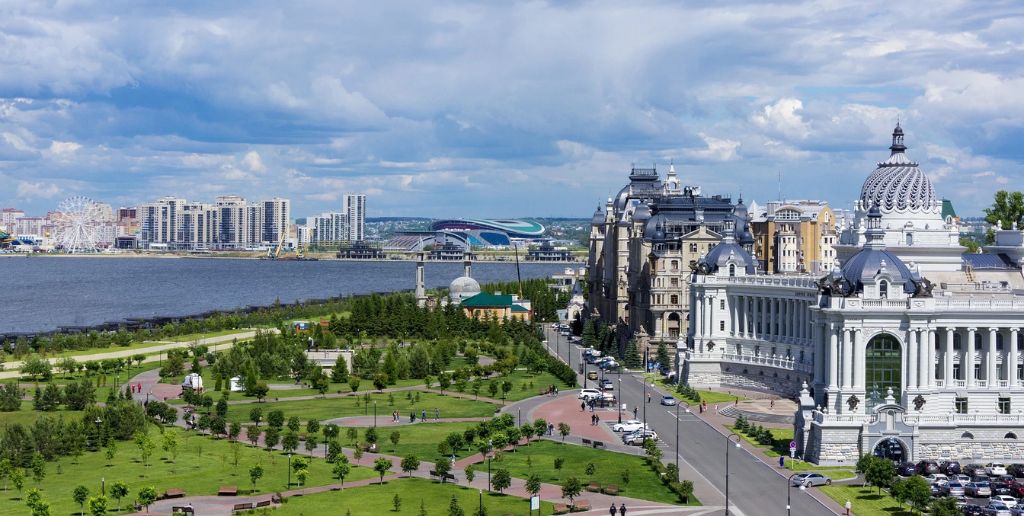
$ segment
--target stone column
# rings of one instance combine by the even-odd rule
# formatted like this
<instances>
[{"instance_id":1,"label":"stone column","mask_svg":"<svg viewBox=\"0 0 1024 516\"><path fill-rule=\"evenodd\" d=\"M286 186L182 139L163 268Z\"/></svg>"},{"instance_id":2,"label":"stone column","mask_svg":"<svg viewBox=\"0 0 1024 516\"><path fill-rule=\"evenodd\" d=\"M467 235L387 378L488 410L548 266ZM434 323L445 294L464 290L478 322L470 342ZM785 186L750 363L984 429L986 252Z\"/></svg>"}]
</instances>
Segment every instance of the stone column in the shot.
<instances>
[{"instance_id":1,"label":"stone column","mask_svg":"<svg viewBox=\"0 0 1024 516\"><path fill-rule=\"evenodd\" d=\"M863 340L863 335L861 327L854 329L854 343L855 363L854 388L860 390L866 390L866 344Z\"/></svg>"},{"instance_id":2,"label":"stone column","mask_svg":"<svg viewBox=\"0 0 1024 516\"><path fill-rule=\"evenodd\" d=\"M834 323L829 323L827 327L829 334L829 348L828 352L829 366L828 384L830 390L834 390L839 386L837 385L838 379L839 369L838 365L839 357L838 330Z\"/></svg>"},{"instance_id":3,"label":"stone column","mask_svg":"<svg viewBox=\"0 0 1024 516\"><path fill-rule=\"evenodd\" d=\"M823 346L820 346L816 338L813 354L813 359L812 364L814 365L813 369L814 383L819 385L824 383L825 378L824 371L826 369L824 359L825 359L825 355L823 351ZM817 335L819 331L818 325L814 325L812 328L812 334Z\"/></svg>"},{"instance_id":4,"label":"stone column","mask_svg":"<svg viewBox=\"0 0 1024 516\"><path fill-rule=\"evenodd\" d=\"M776 312L775 303L776 300L768 298L767 300L766 327L765 335L767 340L773 340L775 335L774 320Z\"/></svg>"},{"instance_id":5,"label":"stone column","mask_svg":"<svg viewBox=\"0 0 1024 516\"><path fill-rule=\"evenodd\" d=\"M853 373L854 369L853 362L853 355L852 330L843 328L843 345L842 374L842 387L844 391L850 389L853 384Z\"/></svg>"},{"instance_id":6,"label":"stone column","mask_svg":"<svg viewBox=\"0 0 1024 516\"><path fill-rule=\"evenodd\" d=\"M954 387L953 371L955 350L954 349L954 329L947 326L945 340L943 343L943 349L944 383L946 390Z\"/></svg>"},{"instance_id":7,"label":"stone column","mask_svg":"<svg viewBox=\"0 0 1024 516\"><path fill-rule=\"evenodd\" d=\"M996 343L997 339L996 333L998 329L990 326L987 340L986 351L986 374L988 381L988 389L998 389L997 357L998 351Z\"/></svg>"},{"instance_id":8,"label":"stone column","mask_svg":"<svg viewBox=\"0 0 1024 516\"><path fill-rule=\"evenodd\" d=\"M976 328L972 327L968 329L967 341L964 347L964 359L962 362L961 366L965 376L966 384L969 388L975 386L976 379L974 373L975 347L975 336Z\"/></svg>"},{"instance_id":9,"label":"stone column","mask_svg":"<svg viewBox=\"0 0 1024 516\"><path fill-rule=\"evenodd\" d=\"M1017 388L1018 384L1017 363L1019 359L1018 342L1018 328L1010 328L1010 334L1009 351L1007 355L1008 366L1007 371L1007 377L1009 381L1010 388Z\"/></svg>"},{"instance_id":10,"label":"stone column","mask_svg":"<svg viewBox=\"0 0 1024 516\"><path fill-rule=\"evenodd\" d=\"M912 328L907 331L908 339L908 351L907 366L908 376L906 380L906 391L916 390L918 383L918 373L920 366L918 359L918 332L916 328Z\"/></svg>"}]
</instances>

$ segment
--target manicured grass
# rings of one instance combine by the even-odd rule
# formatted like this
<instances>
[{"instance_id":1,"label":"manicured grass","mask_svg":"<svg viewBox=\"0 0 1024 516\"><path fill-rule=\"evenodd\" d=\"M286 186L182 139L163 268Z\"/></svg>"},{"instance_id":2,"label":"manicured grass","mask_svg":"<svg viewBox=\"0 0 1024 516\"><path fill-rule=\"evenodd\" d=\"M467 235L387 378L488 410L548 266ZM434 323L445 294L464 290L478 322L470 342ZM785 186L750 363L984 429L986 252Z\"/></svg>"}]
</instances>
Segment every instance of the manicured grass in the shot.
<instances>
[{"instance_id":1,"label":"manicured grass","mask_svg":"<svg viewBox=\"0 0 1024 516\"><path fill-rule=\"evenodd\" d=\"M31 426L39 418L45 416L49 416L54 418L63 417L66 422L76 420L80 420L83 413L82 411L59 410L51 412L45 412L32 410L32 401L23 401L21 405L21 410L12 412L0 412L0 425L11 425L18 423L27 426Z\"/></svg>"},{"instance_id":2,"label":"manicured grass","mask_svg":"<svg viewBox=\"0 0 1024 516\"><path fill-rule=\"evenodd\" d=\"M269 402L254 404L236 404L229 407L227 421L249 422L250 409L255 406L261 406L265 415L273 410L283 410L286 417L297 416L304 421L308 419L324 420L342 417L373 415L373 401L377 402L377 418L389 418L392 410L398 409L406 419L411 409L418 413L426 409L429 418L434 418L434 409L440 409L440 418L469 417L491 417L499 407L491 403L463 399L426 392L420 392L420 402L408 401L402 393L394 393L394 405L388 404L388 393L374 393L370 395L370 405L363 403L363 396L359 395L334 398Z\"/></svg>"},{"instance_id":3,"label":"manicured grass","mask_svg":"<svg viewBox=\"0 0 1024 516\"><path fill-rule=\"evenodd\" d=\"M492 461L491 468L507 468L513 477L526 479L532 474L537 474L544 483L561 484L567 477L576 476L587 486L591 480L604 485L613 484L619 487L619 495L659 502L679 504L678 497L661 482L657 475L646 463L642 457L555 442L542 439L525 446L518 447L516 452L504 452L498 461ZM596 470L592 479L584 472L588 463L594 463ZM554 469L554 461L558 456L565 460L560 470ZM473 466L477 473L488 466L484 462ZM624 481L622 475L624 471L629 471L629 483ZM689 505L700 505L695 497L691 497Z\"/></svg>"},{"instance_id":4,"label":"manicured grass","mask_svg":"<svg viewBox=\"0 0 1024 516\"><path fill-rule=\"evenodd\" d=\"M511 383L512 389L508 392L505 402L511 402L518 401L539 395L540 391L550 385L556 385L560 390L568 387L550 373L545 372L534 374L528 372L524 369L518 369L507 376L496 376L482 380L482 385L478 395L501 400L505 396L501 388L502 383L507 380ZM495 382L498 387L497 393L493 397L488 388L488 383ZM473 395L472 382L468 382L464 393ZM439 391L436 379L432 386L432 390ZM456 390L454 383L445 392Z\"/></svg>"},{"instance_id":5,"label":"manicured grass","mask_svg":"<svg viewBox=\"0 0 1024 516\"><path fill-rule=\"evenodd\" d=\"M701 399L705 401L710 405L717 403L735 403L738 397L740 402L746 399L743 395L713 391L699 390L697 391L700 395Z\"/></svg>"},{"instance_id":6,"label":"manicured grass","mask_svg":"<svg viewBox=\"0 0 1024 516\"><path fill-rule=\"evenodd\" d=\"M852 512L859 516L913 516L908 507L901 509L898 503L883 490L879 496L877 488L848 485L834 484L830 486L820 486L822 491L842 506L848 500L852 502Z\"/></svg>"},{"instance_id":7,"label":"manicured grass","mask_svg":"<svg viewBox=\"0 0 1024 516\"><path fill-rule=\"evenodd\" d=\"M416 455L420 460L435 461L439 456L437 449L438 443L445 439L452 432L462 433L465 429L476 426L476 423L463 422L461 423L421 423L391 427L378 427L379 439L379 448L382 453L404 457L408 455ZM456 458L461 458L477 453L476 446L471 446L455 452ZM397 430L400 434L399 445L393 446L390 440L390 434ZM344 434L340 438L344 446L352 446ZM357 428L361 440L366 431L366 427Z\"/></svg>"},{"instance_id":8,"label":"manicured grass","mask_svg":"<svg viewBox=\"0 0 1024 516\"><path fill-rule=\"evenodd\" d=\"M797 459L791 459L787 458L785 462L785 468L795 472L800 472L811 471L821 473L835 480L842 480L856 477L856 473L853 468L848 467L826 466L820 466Z\"/></svg>"},{"instance_id":9,"label":"manicured grass","mask_svg":"<svg viewBox=\"0 0 1024 516\"><path fill-rule=\"evenodd\" d=\"M221 485L236 485L241 493L248 493L250 487L248 468L259 463L264 468L264 477L256 483L257 493L271 493L285 489L287 481L287 458L279 452L270 453L238 443L239 459L237 468L233 464L232 444L226 440L216 440L168 427L165 432L175 432L179 439L179 451L175 462L168 462L169 454L161 449L162 436L152 428L149 435L158 446L147 467L140 462L138 449L131 441L118 441L115 458L108 464L103 451L85 453L75 465L70 458L60 459L60 473L54 463L47 463L47 476L38 484L30 478L25 482L26 488L39 487L45 500L51 504L51 514L67 515L78 512L79 508L72 500L72 492L77 485L85 485L93 495L100 492L100 478L105 478L108 496L112 482L123 481L129 486L129 498L122 501L122 510L135 497L142 486L154 486L160 494L169 488L181 488L189 495L213 495ZM330 475L331 466L321 459L313 459L310 464L307 485L322 485L338 482ZM0 514L24 514L24 501L18 499L18 492L12 488L8 491L0 493ZM345 482L375 477L376 473L371 468L353 466ZM111 498L109 506L113 507L117 504Z\"/></svg>"},{"instance_id":10,"label":"manicured grass","mask_svg":"<svg viewBox=\"0 0 1024 516\"><path fill-rule=\"evenodd\" d=\"M480 503L481 497L478 490L449 483L442 484L421 478L402 478L389 481L382 485L371 485L287 499L284 505L274 511L273 515L292 516L318 516L328 514L359 516L376 516L384 514L407 515L419 515L421 504L428 514L435 515L447 514L452 496L456 496L465 514L474 514ZM520 515L530 514L528 499L494 493L484 493L482 497L484 507L488 514L499 515L511 514ZM541 514L551 514L554 509L552 503L541 501ZM396 494L400 497L401 505L399 512L393 511L393 499Z\"/></svg>"},{"instance_id":11,"label":"manicured grass","mask_svg":"<svg viewBox=\"0 0 1024 516\"><path fill-rule=\"evenodd\" d=\"M766 446L759 443L753 438L735 428L735 426L726 425L727 428L741 436L744 440L758 448L762 448L765 454L770 457L777 457L781 455L789 456L789 444L793 439L793 428L768 428L773 437L773 444L770 446Z\"/></svg>"},{"instance_id":12,"label":"manicured grass","mask_svg":"<svg viewBox=\"0 0 1024 516\"><path fill-rule=\"evenodd\" d=\"M198 339L252 331L256 328L246 329L224 330L217 332L184 335L163 339L155 336L153 340L135 341L126 346L113 345L105 347L96 347L52 353L41 355L47 358L79 357L86 355L124 351L137 351L142 354L147 354L144 349L164 345L170 342L190 342ZM5 362L10 361L21 360L9 355L3 355Z\"/></svg>"}]
</instances>

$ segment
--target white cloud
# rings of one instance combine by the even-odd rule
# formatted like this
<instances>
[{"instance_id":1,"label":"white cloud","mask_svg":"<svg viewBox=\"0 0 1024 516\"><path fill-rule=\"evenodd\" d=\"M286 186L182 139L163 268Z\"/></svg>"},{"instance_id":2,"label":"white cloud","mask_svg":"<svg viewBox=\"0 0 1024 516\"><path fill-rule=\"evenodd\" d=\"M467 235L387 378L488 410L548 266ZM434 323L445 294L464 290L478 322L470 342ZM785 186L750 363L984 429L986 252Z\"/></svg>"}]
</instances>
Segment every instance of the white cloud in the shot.
<instances>
[{"instance_id":1,"label":"white cloud","mask_svg":"<svg viewBox=\"0 0 1024 516\"><path fill-rule=\"evenodd\" d=\"M265 172L266 168L262 161L260 154L254 150L246 153L243 159L243 164L249 171L257 173Z\"/></svg>"},{"instance_id":2,"label":"white cloud","mask_svg":"<svg viewBox=\"0 0 1024 516\"><path fill-rule=\"evenodd\" d=\"M763 106L760 113L755 114L751 119L755 124L761 127L793 139L805 139L810 132L799 112L804 108L801 99L791 98L781 98L773 104Z\"/></svg>"},{"instance_id":3,"label":"white cloud","mask_svg":"<svg viewBox=\"0 0 1024 516\"><path fill-rule=\"evenodd\" d=\"M50 153L54 155L63 155L72 154L82 147L81 144L74 142L66 142L53 140L49 148Z\"/></svg>"},{"instance_id":4,"label":"white cloud","mask_svg":"<svg viewBox=\"0 0 1024 516\"><path fill-rule=\"evenodd\" d=\"M706 145L706 148L700 149L691 149L685 151L686 156L695 159L713 161L729 161L737 158L737 150L740 146L740 141L714 137L701 133L699 135Z\"/></svg>"},{"instance_id":5,"label":"white cloud","mask_svg":"<svg viewBox=\"0 0 1024 516\"><path fill-rule=\"evenodd\" d=\"M56 184L41 182L37 182L19 181L17 187L17 197L21 199L51 199L60 194L61 190Z\"/></svg>"}]
</instances>

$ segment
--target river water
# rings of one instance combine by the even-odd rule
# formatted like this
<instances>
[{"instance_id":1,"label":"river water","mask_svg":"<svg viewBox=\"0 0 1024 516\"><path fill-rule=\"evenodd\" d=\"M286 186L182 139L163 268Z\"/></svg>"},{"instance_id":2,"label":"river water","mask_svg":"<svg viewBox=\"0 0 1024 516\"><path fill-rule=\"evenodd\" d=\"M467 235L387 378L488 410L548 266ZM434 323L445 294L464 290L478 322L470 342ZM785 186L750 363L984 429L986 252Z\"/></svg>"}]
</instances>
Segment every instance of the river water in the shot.
<instances>
[{"instance_id":1,"label":"river water","mask_svg":"<svg viewBox=\"0 0 1024 516\"><path fill-rule=\"evenodd\" d=\"M0 258L0 278L4 295L0 299L0 334L48 331L64 326L86 326L127 319L196 314L218 309L228 309L284 302L378 292L412 290L415 285L415 263L410 261L278 261L243 259L189 259L62 257ZM480 262L473 265L473 276L481 283L516 280L515 263ZM463 271L461 262L451 263L426 263L427 288L445 287ZM521 263L520 268L523 279L545 277L564 270L564 264Z\"/></svg>"}]
</instances>

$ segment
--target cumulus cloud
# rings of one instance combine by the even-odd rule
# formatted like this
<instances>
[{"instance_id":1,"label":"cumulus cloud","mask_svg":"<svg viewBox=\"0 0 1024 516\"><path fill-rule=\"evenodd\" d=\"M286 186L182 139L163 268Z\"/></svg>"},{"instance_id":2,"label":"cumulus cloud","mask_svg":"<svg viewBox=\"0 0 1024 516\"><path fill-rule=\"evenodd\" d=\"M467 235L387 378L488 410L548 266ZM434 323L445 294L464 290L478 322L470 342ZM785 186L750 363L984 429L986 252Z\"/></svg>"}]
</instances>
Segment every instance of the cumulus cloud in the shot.
<instances>
[{"instance_id":1,"label":"cumulus cloud","mask_svg":"<svg viewBox=\"0 0 1024 516\"><path fill-rule=\"evenodd\" d=\"M40 199L51 199L57 196L62 190L56 185L51 183L37 182L19 181L17 187L16 192L18 198L27 200Z\"/></svg>"},{"instance_id":2,"label":"cumulus cloud","mask_svg":"<svg viewBox=\"0 0 1024 516\"><path fill-rule=\"evenodd\" d=\"M49 152L54 155L63 155L72 154L76 151L81 148L81 144L74 142L66 142L53 140L49 148Z\"/></svg>"},{"instance_id":3,"label":"cumulus cloud","mask_svg":"<svg viewBox=\"0 0 1024 516\"><path fill-rule=\"evenodd\" d=\"M259 153L255 151L251 151L246 153L242 161L245 167L251 172L260 173L266 170Z\"/></svg>"},{"instance_id":4,"label":"cumulus cloud","mask_svg":"<svg viewBox=\"0 0 1024 516\"><path fill-rule=\"evenodd\" d=\"M701 133L699 135L707 147L700 149L691 149L684 152L688 157L699 160L718 161L729 161L737 158L737 150L740 145L739 141L722 138L717 138Z\"/></svg>"}]
</instances>

